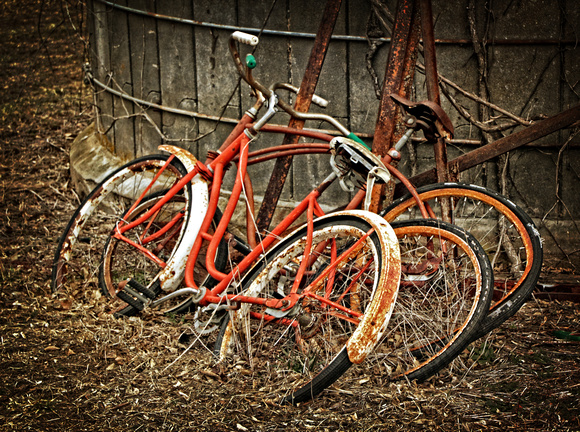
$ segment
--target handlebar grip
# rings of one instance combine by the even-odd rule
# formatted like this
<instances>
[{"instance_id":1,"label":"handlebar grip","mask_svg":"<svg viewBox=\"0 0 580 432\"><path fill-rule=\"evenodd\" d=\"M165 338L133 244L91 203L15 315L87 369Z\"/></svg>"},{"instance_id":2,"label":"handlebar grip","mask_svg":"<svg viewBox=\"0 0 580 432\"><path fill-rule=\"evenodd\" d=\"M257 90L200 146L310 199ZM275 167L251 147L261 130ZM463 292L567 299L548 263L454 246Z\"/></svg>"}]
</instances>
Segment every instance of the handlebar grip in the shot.
<instances>
[{"instance_id":1,"label":"handlebar grip","mask_svg":"<svg viewBox=\"0 0 580 432\"><path fill-rule=\"evenodd\" d=\"M235 31L235 32L231 34L231 38L241 43L248 44L246 45L256 46L259 42L259 38L256 36L246 33L239 31Z\"/></svg>"},{"instance_id":2,"label":"handlebar grip","mask_svg":"<svg viewBox=\"0 0 580 432\"><path fill-rule=\"evenodd\" d=\"M273 89L282 89L290 91L296 94L298 94L300 90L299 88L292 85L288 83L277 83L272 86ZM312 97L312 102L319 106L323 108L325 108L328 106L329 102L325 99L315 94Z\"/></svg>"},{"instance_id":3,"label":"handlebar grip","mask_svg":"<svg viewBox=\"0 0 580 432\"><path fill-rule=\"evenodd\" d=\"M325 108L327 107L329 102L325 99L315 94L312 97L312 102L319 106L323 108Z\"/></svg>"}]
</instances>

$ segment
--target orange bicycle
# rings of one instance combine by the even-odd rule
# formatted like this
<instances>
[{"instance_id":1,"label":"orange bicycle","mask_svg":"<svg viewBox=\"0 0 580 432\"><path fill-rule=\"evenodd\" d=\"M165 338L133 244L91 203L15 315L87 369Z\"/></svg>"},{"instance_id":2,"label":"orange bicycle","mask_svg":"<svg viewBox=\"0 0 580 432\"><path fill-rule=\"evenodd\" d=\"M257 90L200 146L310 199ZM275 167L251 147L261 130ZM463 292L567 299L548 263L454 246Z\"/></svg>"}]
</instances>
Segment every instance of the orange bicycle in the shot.
<instances>
[{"instance_id":1,"label":"orange bicycle","mask_svg":"<svg viewBox=\"0 0 580 432\"><path fill-rule=\"evenodd\" d=\"M53 269L53 289L77 301L101 291L111 312L133 314L148 306L176 312L194 307L199 315L196 326L201 333L221 327L214 352L223 361L233 356L245 372L267 367L272 373L253 377L264 380L264 390L292 402L308 399L337 379L352 364L364 360L379 340L391 345L397 375L423 379L451 361L477 333L489 310L493 280L489 259L477 240L464 230L428 217L436 214L436 205L425 205L410 184L414 205L398 203L387 215L392 220L410 208L421 209L422 220L394 222L392 230L382 217L365 211L347 211L324 215L316 199L337 179L348 189L354 185L388 181L392 175L405 182L404 176L371 153L359 140L331 116L298 113L277 98L276 90L297 90L283 83L266 88L253 78L250 67L242 64L235 42L258 43L251 35L233 33L230 47L239 72L256 92L257 100L217 152L213 152L204 164L181 148L162 146L171 156L147 156L128 163L108 176L83 201L69 222L57 249ZM272 232L260 236L253 224L253 192L246 166L286 154L330 153L333 172L296 207ZM297 117L328 121L346 138L303 129L291 132L323 142L250 151L249 147L257 133L284 133L289 130L268 123L279 108ZM248 219L246 241L227 232L235 207L242 196L246 200ZM237 165L236 179L223 214L218 207L224 173L232 162ZM423 127L433 127L439 119L426 111L418 114ZM288 235L284 235L301 214L307 214L307 224ZM385 326L394 307L392 326ZM267 111L256 121L267 100ZM400 280L399 302L394 303ZM363 190L357 201L369 196ZM232 258L231 250L236 250L239 256Z\"/></svg>"}]
</instances>

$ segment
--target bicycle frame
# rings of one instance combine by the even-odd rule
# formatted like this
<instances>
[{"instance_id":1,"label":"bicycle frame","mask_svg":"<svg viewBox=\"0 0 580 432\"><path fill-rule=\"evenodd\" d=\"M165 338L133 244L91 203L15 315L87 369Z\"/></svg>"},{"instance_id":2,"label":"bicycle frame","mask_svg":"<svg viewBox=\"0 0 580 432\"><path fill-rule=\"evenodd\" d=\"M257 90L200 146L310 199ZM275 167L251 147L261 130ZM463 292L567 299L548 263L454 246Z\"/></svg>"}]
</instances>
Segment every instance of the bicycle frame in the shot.
<instances>
[{"instance_id":1,"label":"bicycle frame","mask_svg":"<svg viewBox=\"0 0 580 432\"><path fill-rule=\"evenodd\" d=\"M278 309L291 309L301 297L316 295L307 288L299 295L297 294L299 282L308 260L303 260L300 270L290 294L284 299L268 299L237 294L223 294L233 281L247 270L265 250L269 248L302 214L306 213L308 222L308 244L305 255L309 255L312 244L312 230L313 218L322 216L325 214L316 200L337 176L333 173L315 189L309 193L283 221L269 234L228 274L222 273L216 269L214 263L217 247L224 235L242 191L248 159L249 145L252 140L246 133L241 133L226 149L207 166L198 162L193 169L168 191L160 201L145 213L130 223L118 225L113 236L117 239L129 243L152 259L151 254L142 246L128 239L124 234L131 229L153 218L161 207L197 176L212 174L211 191L205 217L190 252L185 269L185 285L196 290L200 290L193 279L193 268L199 254L203 240L210 240L206 256L206 265L210 275L220 281L214 288L206 292L199 305L205 305L211 303L252 303ZM207 233L216 211L225 167L236 158L238 166L236 180L221 220L212 236ZM345 252L336 258L335 262L311 285L314 286L331 272L336 270L342 258L352 251L373 232L369 232ZM339 305L317 296L319 300L355 317L360 317L360 313L347 310ZM146 196L148 188L141 195L140 200ZM175 218L168 224L175 225ZM164 269L171 266L165 263ZM132 208L138 205L138 200ZM150 236L143 239L154 238Z\"/></svg>"},{"instance_id":2,"label":"bicycle frame","mask_svg":"<svg viewBox=\"0 0 580 432\"><path fill-rule=\"evenodd\" d=\"M250 212L248 212L248 238L252 251L227 275L216 269L214 262L218 246L225 233L243 189L247 188L248 202L253 202L253 193L246 169L249 161L249 145L258 131L278 133L289 133L323 140L324 144L314 144L306 148L300 145L278 147L257 152L257 162L290 154L328 152L332 136L319 132L268 125L269 119L275 114L277 105L296 118L322 120L331 123L343 135L367 146L331 116L326 115L299 113L277 98L274 89L279 88L296 91L292 86L277 84L268 90L252 78L250 68L243 69L233 38L230 41L230 48L240 74L256 91L258 101L242 118L217 152L217 156L208 158L204 165L185 150L167 146L162 147L177 156L187 168L188 173L166 193L162 199L144 214L130 223L118 225L114 234L116 239L129 243L164 268L158 276L162 289L172 291L180 279L181 272L178 268L187 256L184 272L185 286L202 294L196 298L200 305L206 305L210 303L239 302L262 304L274 308L291 308L299 298L296 294L300 278L294 284L291 294L284 299L263 299L224 293L233 281L247 270L263 252L271 246L303 213L307 213L308 227L308 244L304 255L309 255L312 239L312 219L325 214L316 200L338 176L334 172L315 189L305 197L287 217L257 244L255 244ZM190 199L201 208L199 215L203 214L203 223L196 217L193 223L188 221L186 237L195 241L182 242L168 263L164 263L140 245L129 240L124 233L154 216L158 210L177 194L187 183L203 184ZM213 235L208 233L217 208L225 167L234 160L238 166L236 178L227 206ZM194 267L204 240L210 241L206 255L206 267L210 276L220 282L208 292L201 292L194 279ZM387 169L413 193L424 217L430 216L412 186L400 172L390 165L392 158L388 155L384 158ZM365 193L361 190L348 206L347 210L358 208ZM269 97L268 111L256 122L252 123L265 101L264 95ZM299 276L303 274L307 259L302 262ZM208 199L206 182L212 182ZM134 206L148 194L146 189ZM170 222L171 227L178 222L177 218ZM144 237L143 241L155 237ZM155 302L162 302L163 298Z\"/></svg>"},{"instance_id":3,"label":"bicycle frame","mask_svg":"<svg viewBox=\"0 0 580 432\"><path fill-rule=\"evenodd\" d=\"M206 260L206 265L210 275L221 282L211 292L207 298L209 302L219 301L218 297L235 277L244 272L262 251L266 249L304 212L308 212L308 218L324 215L316 200L329 185L335 180L336 176L331 175L317 188L310 193L259 245L240 263L240 267L229 277L216 269L213 262L219 242L223 237L243 188L248 185L246 192L248 201L254 202L251 184L246 169L248 165L288 155L323 153L329 153L330 149L328 142L332 140L334 136L322 132L265 124L260 127L260 132L283 134L290 133L304 137L318 139L325 142L273 147L250 153L248 146L252 140L249 136L255 125L252 111L257 112L264 101L259 101L251 110L245 114L218 151L218 156L207 160L207 165L201 163L185 150L164 145L162 149L173 153L172 158L176 156L188 167L188 172L159 202L143 215L129 224L118 226L114 237L125 242L140 250L164 269L159 277L164 288L169 291L174 288L170 285L175 281L180 282L180 278L169 279L164 275L176 273L175 266L168 266L140 245L126 238L123 233L142 223L151 217L180 190L194 179L201 181L203 177L212 179L209 207L204 205L206 198L199 192L193 201L205 210L203 223L186 233L189 238L196 238L195 242L179 248L190 255L185 268L185 285L199 290L193 279L193 268L204 239L211 240ZM216 210L225 167L232 161L238 164L236 180L232 193L221 222L213 236L207 234ZM433 217L432 209L426 209L406 177L390 164L392 157L387 154L383 159L386 167L393 176L403 183L416 199L424 217ZM350 210L359 207L366 192L361 189L345 209ZM248 236L251 245L255 231L248 229ZM177 253L174 262L182 261L183 253ZM248 228L252 227L252 215L248 213ZM146 196L148 188L141 195L140 200ZM132 208L138 205L137 201Z\"/></svg>"}]
</instances>

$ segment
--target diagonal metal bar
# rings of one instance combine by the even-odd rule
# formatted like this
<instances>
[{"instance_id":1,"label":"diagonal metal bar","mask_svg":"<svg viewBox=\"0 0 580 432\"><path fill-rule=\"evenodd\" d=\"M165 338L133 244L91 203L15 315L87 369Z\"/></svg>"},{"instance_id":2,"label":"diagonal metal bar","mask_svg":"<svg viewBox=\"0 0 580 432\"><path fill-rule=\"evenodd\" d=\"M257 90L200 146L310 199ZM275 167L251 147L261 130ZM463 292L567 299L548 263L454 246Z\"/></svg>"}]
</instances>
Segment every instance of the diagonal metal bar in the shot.
<instances>
[{"instance_id":1,"label":"diagonal metal bar","mask_svg":"<svg viewBox=\"0 0 580 432\"><path fill-rule=\"evenodd\" d=\"M381 92L381 98L373 142L373 153L384 157L391 146L404 132L397 130L401 124L401 114L396 105L389 95L393 93L409 97L413 81L417 56L420 32L419 17L418 9L415 5L415 0L399 0L392 33L392 41L387 62L384 81ZM391 184L388 189L380 184L373 188L370 210L378 213L386 194L390 199L393 192Z\"/></svg>"},{"instance_id":2,"label":"diagonal metal bar","mask_svg":"<svg viewBox=\"0 0 580 432\"><path fill-rule=\"evenodd\" d=\"M405 67L406 61L410 61L408 44L412 30L414 4L414 0L399 0L393 28L392 41L386 67L385 76L382 88L379 110L375 131L373 143L373 153L381 156L385 156L390 147L395 129L395 127L398 122L395 116L397 109L396 105L389 95L393 93L399 94L404 80L404 72L408 69Z\"/></svg>"},{"instance_id":3,"label":"diagonal metal bar","mask_svg":"<svg viewBox=\"0 0 580 432\"><path fill-rule=\"evenodd\" d=\"M567 128L580 121L580 105L578 105L546 119L539 121L528 127L463 155L450 161L448 165L450 172L459 173L491 159L505 153L548 135L561 129ZM437 181L437 174L436 169L431 169L411 178L410 181L417 187ZM407 190L402 184L398 184L394 194L399 196Z\"/></svg>"},{"instance_id":4,"label":"diagonal metal bar","mask_svg":"<svg viewBox=\"0 0 580 432\"><path fill-rule=\"evenodd\" d=\"M317 84L341 5L341 0L327 0L320 24L309 59L299 92L297 96L294 108L300 112L308 112L311 103L311 99ZM257 218L257 226L260 231L268 229L289 171L292 161L292 156L278 158L274 168L261 206ZM299 136L286 134L282 144L298 144ZM301 129L304 125L304 120L291 119L288 126Z\"/></svg>"}]
</instances>

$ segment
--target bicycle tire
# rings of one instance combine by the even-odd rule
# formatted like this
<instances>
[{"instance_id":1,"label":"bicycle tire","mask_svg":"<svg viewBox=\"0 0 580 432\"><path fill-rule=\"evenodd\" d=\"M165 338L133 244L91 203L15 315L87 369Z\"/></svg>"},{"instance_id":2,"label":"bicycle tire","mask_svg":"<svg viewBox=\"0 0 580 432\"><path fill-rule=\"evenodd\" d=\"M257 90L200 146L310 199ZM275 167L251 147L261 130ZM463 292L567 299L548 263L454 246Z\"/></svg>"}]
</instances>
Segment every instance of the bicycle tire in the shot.
<instances>
[{"instance_id":1,"label":"bicycle tire","mask_svg":"<svg viewBox=\"0 0 580 432\"><path fill-rule=\"evenodd\" d=\"M301 301L285 316L276 318L273 311L264 312L262 308L245 303L237 310L226 315L215 343L214 352L221 363L232 357L237 367L230 369L232 376L236 375L241 367L251 375L254 387L258 387L266 398L294 404L306 401L316 396L345 373L353 363L347 349L348 342L358 325L342 318L335 308L322 306L313 297ZM365 239L363 247L347 254L348 260L340 260L340 268L325 277L325 282L315 285L325 290L324 295L346 307L364 312L370 309L378 297L377 281L388 274L395 287L385 306L390 316L396 295L400 269L397 262L394 281L392 267L387 270L384 255L376 232ZM289 292L288 281L303 260L302 252L305 246L306 228L303 227L284 239L268 252L244 277L240 285L242 294L279 299ZM372 229L372 225L363 219L341 216L331 217L314 221L313 245L323 245L311 255L316 257L302 283L307 284L321 274L332 259L328 255L340 257L341 252ZM393 234L391 249L398 255L398 248ZM330 289L325 285L331 278Z\"/></svg>"},{"instance_id":2,"label":"bicycle tire","mask_svg":"<svg viewBox=\"0 0 580 432\"><path fill-rule=\"evenodd\" d=\"M488 314L475 338L481 337L500 325L516 313L529 298L535 287L541 271L543 255L541 237L531 218L516 204L499 194L481 186L450 182L430 185L422 187L417 190L421 200L429 204L433 210L440 214L439 200L445 197L452 198L453 218L451 222L472 233L483 246L488 254L494 270L495 287L494 296ZM390 222L407 218L413 219L420 216L415 201L409 194L390 204L382 214Z\"/></svg>"},{"instance_id":3,"label":"bicycle tire","mask_svg":"<svg viewBox=\"0 0 580 432\"><path fill-rule=\"evenodd\" d=\"M99 271L99 284L104 293L119 294L119 285L131 279L136 281L143 285L143 289L148 291L151 286L152 293L148 296L152 299L162 292L154 282L161 268L132 246L109 235L103 248ZM165 220L160 220L164 215L159 213L146 224L139 225L132 231L131 235L136 238L142 239L146 236L153 236L166 226L170 219L179 214L187 203L184 195L176 195L163 206ZM171 257L179 244L180 238L175 239L171 236L176 232L182 233L181 226L177 224L163 236L157 238L146 247L158 257L163 257L165 262ZM205 254L208 242L204 241L194 268L194 279L198 285L208 288L213 287L217 281L210 275L205 266ZM158 202L163 199L167 191L160 191L144 198L129 214L124 214L122 218L126 223L133 221L153 207ZM161 304L158 309L167 314L182 314L188 312L194 305L190 295L184 295L172 299ZM226 266L227 256L227 246L224 240L219 243L214 263L218 270L223 271ZM211 234L221 219L221 211L217 208L209 232ZM120 310L119 314L125 315L136 312L136 309L127 309L124 313ZM127 296L121 298L130 305L134 307L134 303L127 302ZM175 204L174 208L170 210L171 204ZM179 224L187 222L180 219ZM166 255L162 256L162 251L166 251Z\"/></svg>"},{"instance_id":4,"label":"bicycle tire","mask_svg":"<svg viewBox=\"0 0 580 432\"><path fill-rule=\"evenodd\" d=\"M369 375L383 375L392 380L401 379L424 381L448 365L469 345L486 315L490 304L493 286L493 275L487 255L481 246L473 236L459 227L434 219L420 219L396 222L391 224L397 236L401 250L402 273L398 297L390 322L381 344L377 346L367 360L370 370Z\"/></svg>"},{"instance_id":5,"label":"bicycle tire","mask_svg":"<svg viewBox=\"0 0 580 432\"><path fill-rule=\"evenodd\" d=\"M64 296L67 302L87 301L100 298L99 291L107 299L105 308L107 312L123 315L130 315L138 312L135 308L116 298L116 293L108 290L101 291L99 279L99 269L101 265L102 252L105 244L121 216L125 215L137 196L141 194L145 186L150 183L154 176L167 163L168 155L153 155L139 158L124 165L110 174L96 186L82 202L71 217L59 241L53 260L51 288L54 292ZM168 189L186 174L186 169L179 160L173 159L151 189L151 194ZM191 191L188 184L181 192L188 202Z\"/></svg>"}]
</instances>

